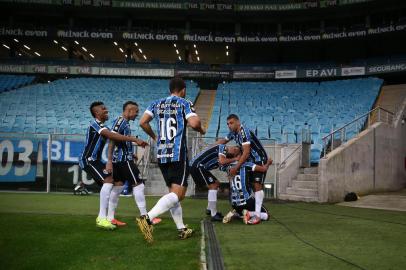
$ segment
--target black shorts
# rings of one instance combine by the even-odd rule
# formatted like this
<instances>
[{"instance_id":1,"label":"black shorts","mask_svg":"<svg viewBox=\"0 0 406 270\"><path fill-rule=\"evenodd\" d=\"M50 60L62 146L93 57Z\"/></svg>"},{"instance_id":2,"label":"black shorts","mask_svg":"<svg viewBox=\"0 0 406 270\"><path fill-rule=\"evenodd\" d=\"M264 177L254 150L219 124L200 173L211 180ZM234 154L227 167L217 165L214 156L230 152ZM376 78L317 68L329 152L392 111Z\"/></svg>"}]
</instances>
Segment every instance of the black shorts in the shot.
<instances>
[{"instance_id":1,"label":"black shorts","mask_svg":"<svg viewBox=\"0 0 406 270\"><path fill-rule=\"evenodd\" d=\"M143 183L143 181L140 177L140 172L134 161L125 161L121 162L113 163L113 178L115 182L119 181L123 182L128 181L132 185L137 185Z\"/></svg>"},{"instance_id":2,"label":"black shorts","mask_svg":"<svg viewBox=\"0 0 406 270\"><path fill-rule=\"evenodd\" d=\"M95 182L100 186L102 186L104 182L105 179L109 176L111 176L111 173L108 173L105 168L107 166L101 162L101 161L96 160L98 161L90 161L83 169L86 173L90 175Z\"/></svg>"},{"instance_id":3,"label":"black shorts","mask_svg":"<svg viewBox=\"0 0 406 270\"><path fill-rule=\"evenodd\" d=\"M232 205L233 209L235 209L240 216L242 216L242 211L245 209L249 211L255 211L255 198L252 197L248 199L245 205L238 206ZM268 213L268 212L267 208L263 205L261 207L261 212L264 213Z\"/></svg>"},{"instance_id":4,"label":"black shorts","mask_svg":"<svg viewBox=\"0 0 406 270\"><path fill-rule=\"evenodd\" d=\"M162 173L164 179L168 187L171 187L172 184L176 184L178 185L187 187L188 185L187 179L189 175L189 164L187 160L183 160L185 161L179 161L159 164L159 167Z\"/></svg>"},{"instance_id":5,"label":"black shorts","mask_svg":"<svg viewBox=\"0 0 406 270\"><path fill-rule=\"evenodd\" d=\"M266 176L266 172L264 173L252 171L250 177L250 181L253 183L259 183L263 185L265 181ZM267 161L263 161L261 162L255 162L256 165L260 165L263 166L266 162Z\"/></svg>"},{"instance_id":6,"label":"black shorts","mask_svg":"<svg viewBox=\"0 0 406 270\"><path fill-rule=\"evenodd\" d=\"M207 185L207 186L216 182L217 181L218 181L216 177L208 170L204 168L205 167L201 165L193 166L193 164L190 168L190 173L197 187L198 186L202 186Z\"/></svg>"}]
</instances>

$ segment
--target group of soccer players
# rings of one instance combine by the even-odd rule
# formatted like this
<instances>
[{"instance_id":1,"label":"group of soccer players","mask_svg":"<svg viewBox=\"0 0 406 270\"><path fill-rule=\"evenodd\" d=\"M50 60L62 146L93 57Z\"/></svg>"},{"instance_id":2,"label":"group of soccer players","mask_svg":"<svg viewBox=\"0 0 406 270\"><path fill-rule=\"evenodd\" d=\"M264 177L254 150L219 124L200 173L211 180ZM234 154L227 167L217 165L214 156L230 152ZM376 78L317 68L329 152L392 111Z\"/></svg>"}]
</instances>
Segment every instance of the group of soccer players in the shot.
<instances>
[{"instance_id":1,"label":"group of soccer players","mask_svg":"<svg viewBox=\"0 0 406 270\"><path fill-rule=\"evenodd\" d=\"M86 173L90 175L101 188L100 193L100 203L99 214L96 220L96 225L101 228L113 230L118 226L125 226L125 223L115 219L114 215L118 202L119 196L123 189L123 184L125 180L130 181L133 186L133 196L141 214L146 214L146 204L144 192L144 184L142 180L133 155L133 142L142 147L149 145L146 142L132 136L130 128L129 121L133 120L137 117L139 109L137 103L132 101L129 101L123 104L123 113L114 122L111 130L103 125L109 119L107 107L101 102L93 102L90 107L90 111L94 119L90 124L87 132L85 145L79 160L79 165ZM106 165L102 163L102 152L107 140L109 140L108 153L108 161ZM159 223L159 218L153 221Z\"/></svg>"},{"instance_id":2,"label":"group of soccer players","mask_svg":"<svg viewBox=\"0 0 406 270\"><path fill-rule=\"evenodd\" d=\"M133 101L126 102L123 106L123 114L115 120L111 131L102 124L108 119L108 112L103 103L99 102L92 103L90 110L94 119L88 129L85 147L80 159L80 167L91 175L95 181L101 185L100 198L100 210L96 222L97 226L107 229L111 229L126 224L114 218L114 214L118 201L118 197L122 190L124 180L132 181L134 188L134 197L141 214L136 220L139 228L147 242L153 242L153 225L161 220L157 217L169 210L176 225L180 239L189 238L194 232L183 223L182 207L180 203L184 198L188 184L187 179L190 172L197 185L208 185L208 204L207 211L211 216L213 221L221 221L228 224L233 217L241 217L246 224L254 225L270 218L266 208L262 205L264 196L263 187L267 169L272 162L268 157L264 148L253 132L240 123L238 116L232 114L226 119L230 132L226 138L220 139L212 146L200 153L188 163L186 129L188 125L204 136L205 132L191 102L185 99L186 93L186 85L181 78L175 77L169 83L170 96L154 101L146 110L140 120L140 126L156 143L158 165L168 188L169 193L161 197L151 210L147 213L144 192L144 185L134 161L133 152L133 142L144 148L148 143L137 138L131 136L129 121L135 119L138 114L138 105ZM227 173L230 181L230 200L232 209L225 217L216 208L219 180L209 171L218 168ZM101 153L107 139L111 140L108 147L108 161L105 166L101 161ZM158 124L157 135L152 128L150 123L155 118ZM229 146L225 145L233 139L238 146Z\"/></svg>"}]
</instances>

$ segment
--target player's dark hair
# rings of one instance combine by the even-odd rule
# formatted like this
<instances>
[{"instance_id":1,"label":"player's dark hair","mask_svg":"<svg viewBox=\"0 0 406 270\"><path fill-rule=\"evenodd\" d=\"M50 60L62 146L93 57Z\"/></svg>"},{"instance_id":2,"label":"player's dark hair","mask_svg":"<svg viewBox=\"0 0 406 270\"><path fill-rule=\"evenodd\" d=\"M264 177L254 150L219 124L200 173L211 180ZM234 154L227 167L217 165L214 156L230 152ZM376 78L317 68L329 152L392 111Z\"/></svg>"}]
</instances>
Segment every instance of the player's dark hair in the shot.
<instances>
[{"instance_id":1,"label":"player's dark hair","mask_svg":"<svg viewBox=\"0 0 406 270\"><path fill-rule=\"evenodd\" d=\"M183 89L186 88L186 85L182 78L178 77L173 77L175 78L172 78L169 85L170 93L175 93L179 92Z\"/></svg>"},{"instance_id":2,"label":"player's dark hair","mask_svg":"<svg viewBox=\"0 0 406 270\"><path fill-rule=\"evenodd\" d=\"M133 105L138 106L138 104L136 102L132 101L128 101L124 103L123 106L123 113L128 105Z\"/></svg>"},{"instance_id":3,"label":"player's dark hair","mask_svg":"<svg viewBox=\"0 0 406 270\"><path fill-rule=\"evenodd\" d=\"M97 101L93 102L90 106L90 111L92 116L95 117L95 115L93 111L93 108L97 106L104 105L104 103L100 101Z\"/></svg>"},{"instance_id":4,"label":"player's dark hair","mask_svg":"<svg viewBox=\"0 0 406 270\"><path fill-rule=\"evenodd\" d=\"M231 114L227 117L227 121L231 119L234 119L239 120L239 117L235 114Z\"/></svg>"}]
</instances>

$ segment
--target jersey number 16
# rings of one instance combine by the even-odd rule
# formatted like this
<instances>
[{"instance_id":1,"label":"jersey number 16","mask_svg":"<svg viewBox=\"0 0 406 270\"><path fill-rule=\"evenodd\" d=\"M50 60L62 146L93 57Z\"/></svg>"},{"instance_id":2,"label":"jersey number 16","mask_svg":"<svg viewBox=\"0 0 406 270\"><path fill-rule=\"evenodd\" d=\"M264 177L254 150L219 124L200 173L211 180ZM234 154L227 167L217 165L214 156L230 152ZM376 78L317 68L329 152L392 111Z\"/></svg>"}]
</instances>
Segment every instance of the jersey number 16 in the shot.
<instances>
[{"instance_id":1,"label":"jersey number 16","mask_svg":"<svg viewBox=\"0 0 406 270\"><path fill-rule=\"evenodd\" d=\"M176 127L176 123L177 125L176 119L171 117L166 120L166 124L165 121L164 117L160 119L160 134L161 140L165 140L166 139L171 140L175 137L177 132Z\"/></svg>"}]
</instances>

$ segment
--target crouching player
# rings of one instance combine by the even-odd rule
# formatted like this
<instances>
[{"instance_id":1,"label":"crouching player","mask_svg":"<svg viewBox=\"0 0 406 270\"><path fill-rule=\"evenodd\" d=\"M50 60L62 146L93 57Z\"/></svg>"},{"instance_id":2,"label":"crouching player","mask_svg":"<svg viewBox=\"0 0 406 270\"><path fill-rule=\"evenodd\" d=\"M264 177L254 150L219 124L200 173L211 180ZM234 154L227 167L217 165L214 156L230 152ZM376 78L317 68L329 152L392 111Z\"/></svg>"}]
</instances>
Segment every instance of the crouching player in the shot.
<instances>
[{"instance_id":1,"label":"crouching player","mask_svg":"<svg viewBox=\"0 0 406 270\"><path fill-rule=\"evenodd\" d=\"M212 221L222 221L223 217L221 213L217 211L217 193L220 182L210 171L218 168L223 165L236 161L238 161L240 151L238 147L227 146L223 144L219 144L210 147L204 150L194 157L190 164L190 169L191 175L194 181L197 186L202 186L206 185L208 188L208 202L207 211L211 218Z\"/></svg>"},{"instance_id":2,"label":"crouching player","mask_svg":"<svg viewBox=\"0 0 406 270\"><path fill-rule=\"evenodd\" d=\"M229 178L230 182L230 201L233 209L223 218L223 223L229 223L233 218L238 216L242 217L245 224L252 225L259 224L252 222L251 216L255 214L255 199L254 194L249 184L249 176L251 172L265 173L269 167L272 163L272 159L269 159L265 165L258 165L251 162L245 162L234 177ZM260 215L261 220L265 221L269 220L268 210L262 204ZM231 163L227 168L227 172L232 165Z\"/></svg>"}]
</instances>

